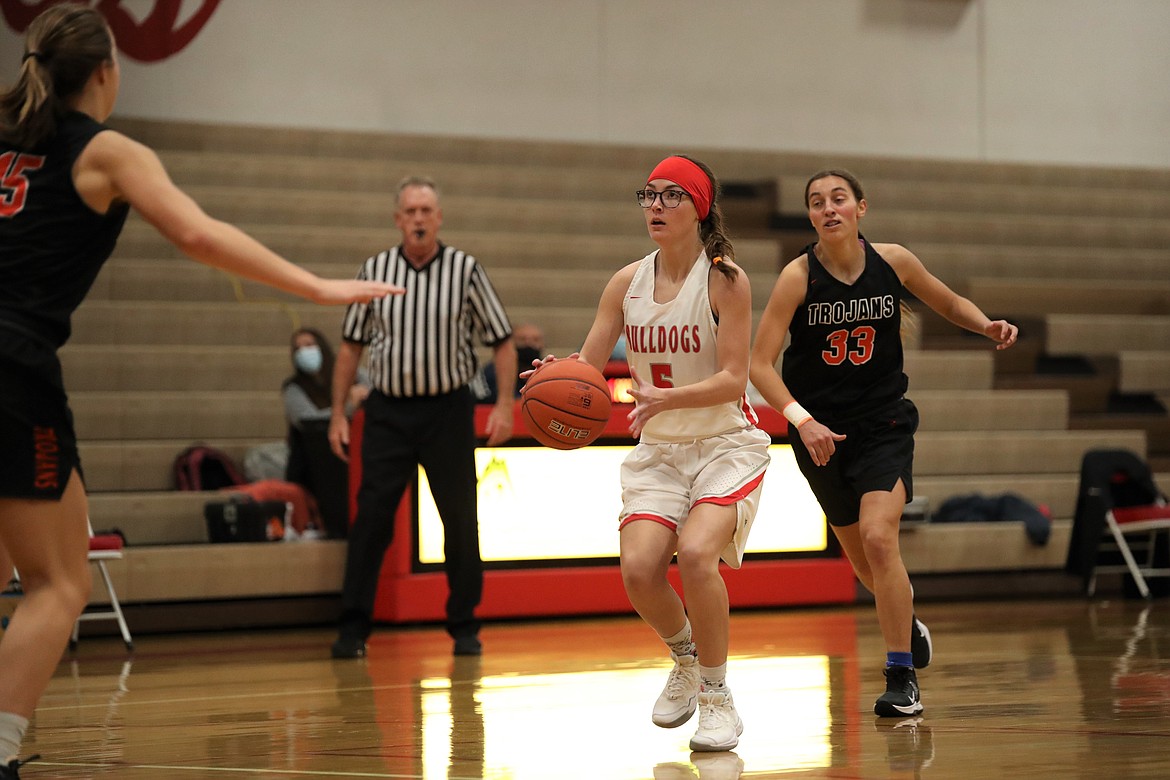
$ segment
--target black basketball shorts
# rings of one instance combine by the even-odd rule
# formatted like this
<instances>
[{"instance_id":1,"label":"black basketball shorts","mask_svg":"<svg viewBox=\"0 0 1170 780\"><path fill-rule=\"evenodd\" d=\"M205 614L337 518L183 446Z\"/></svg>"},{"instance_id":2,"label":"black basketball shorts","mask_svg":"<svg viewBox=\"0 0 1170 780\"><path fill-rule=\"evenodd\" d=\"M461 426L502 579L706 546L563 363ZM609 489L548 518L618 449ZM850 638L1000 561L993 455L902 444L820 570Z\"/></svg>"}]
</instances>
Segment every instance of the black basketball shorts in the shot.
<instances>
[{"instance_id":1,"label":"black basketball shorts","mask_svg":"<svg viewBox=\"0 0 1170 780\"><path fill-rule=\"evenodd\" d=\"M0 498L60 500L73 470L80 467L72 416L68 407L66 395L60 384L47 380L24 366L0 358Z\"/></svg>"},{"instance_id":2,"label":"black basketball shorts","mask_svg":"<svg viewBox=\"0 0 1170 780\"><path fill-rule=\"evenodd\" d=\"M918 410L910 400L904 398L858 421L826 424L830 429L847 437L836 444L836 450L826 466L817 466L812 460L795 427L789 424L789 437L797 463L823 510L830 525L847 526L858 522L862 495L874 491L891 491L900 478L905 488L907 503L913 498L912 474L914 438L919 422Z\"/></svg>"}]
</instances>

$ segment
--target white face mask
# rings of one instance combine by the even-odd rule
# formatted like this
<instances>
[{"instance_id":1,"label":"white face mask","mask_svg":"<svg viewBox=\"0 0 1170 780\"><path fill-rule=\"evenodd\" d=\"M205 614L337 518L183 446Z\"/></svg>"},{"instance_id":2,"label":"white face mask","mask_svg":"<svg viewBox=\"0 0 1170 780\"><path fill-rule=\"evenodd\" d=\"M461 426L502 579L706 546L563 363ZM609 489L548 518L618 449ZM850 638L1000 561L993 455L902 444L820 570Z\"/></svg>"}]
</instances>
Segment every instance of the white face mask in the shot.
<instances>
[{"instance_id":1,"label":"white face mask","mask_svg":"<svg viewBox=\"0 0 1170 780\"><path fill-rule=\"evenodd\" d=\"M314 374L322 368L323 358L320 347L316 345L311 345L298 348L294 354L294 365L300 370L307 373Z\"/></svg>"}]
</instances>

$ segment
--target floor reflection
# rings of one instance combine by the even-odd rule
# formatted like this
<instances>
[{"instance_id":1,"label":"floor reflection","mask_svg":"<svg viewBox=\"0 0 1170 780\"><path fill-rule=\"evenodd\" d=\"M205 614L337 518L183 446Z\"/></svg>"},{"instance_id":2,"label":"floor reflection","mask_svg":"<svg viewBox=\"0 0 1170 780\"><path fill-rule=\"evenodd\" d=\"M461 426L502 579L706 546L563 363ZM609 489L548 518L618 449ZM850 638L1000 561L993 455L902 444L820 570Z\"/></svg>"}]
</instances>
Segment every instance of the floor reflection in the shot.
<instances>
[{"instance_id":1,"label":"floor reflection","mask_svg":"<svg viewBox=\"0 0 1170 780\"><path fill-rule=\"evenodd\" d=\"M673 731L653 727L648 716L670 667L664 662L646 668L604 669L576 673L487 675L477 682L436 679L421 680L424 778L444 778L451 769L466 777L467 762L448 760L465 741L456 736L478 735L483 745L482 769L484 777L548 778L552 766L557 778L637 777L645 773L645 755L659 757L659 766L697 767L713 777L727 776L728 755L706 757L691 753L687 743L697 724L697 717ZM739 713L757 738L743 740L735 758L760 769L790 771L831 765L830 662L826 656L745 658L731 657Z\"/></svg>"},{"instance_id":2,"label":"floor reflection","mask_svg":"<svg viewBox=\"0 0 1170 780\"><path fill-rule=\"evenodd\" d=\"M923 716L904 719L875 718L875 730L882 735L886 744L886 753L890 778L903 779L916 779L923 776L923 771L929 768L934 760L934 746L932 728Z\"/></svg>"},{"instance_id":3,"label":"floor reflection","mask_svg":"<svg viewBox=\"0 0 1170 780\"><path fill-rule=\"evenodd\" d=\"M1166 604L1141 602L1137 604L1121 601L1087 605L1083 621L1069 624L1067 629L1083 694L1083 709L1086 720L1119 719L1127 722L1170 717L1170 670L1167 666L1167 656L1170 652L1170 622Z\"/></svg>"},{"instance_id":4,"label":"floor reflection","mask_svg":"<svg viewBox=\"0 0 1170 780\"><path fill-rule=\"evenodd\" d=\"M670 667L656 639L633 617L487 625L484 657L451 657L449 637L439 628L383 629L374 635L367 660L330 661L327 631L140 638L132 667L118 641L87 640L72 663L63 664L31 727L25 748L44 756L29 777L100 778L344 777L462 779L719 780L723 778L861 778L1170 777L1170 606L1166 601L925 604L919 610L935 636L936 661L920 674L926 713L914 719L878 719L871 712L881 688L882 641L871 609L765 611L734 614L729 678L746 730L734 752L705 754L688 750L698 718L674 730L653 726L649 712Z\"/></svg>"},{"instance_id":5,"label":"floor reflection","mask_svg":"<svg viewBox=\"0 0 1170 780\"><path fill-rule=\"evenodd\" d=\"M653 780L739 780L744 773L745 763L735 752L724 752L722 753L692 753L688 763L675 762L659 764L653 768Z\"/></svg>"}]
</instances>

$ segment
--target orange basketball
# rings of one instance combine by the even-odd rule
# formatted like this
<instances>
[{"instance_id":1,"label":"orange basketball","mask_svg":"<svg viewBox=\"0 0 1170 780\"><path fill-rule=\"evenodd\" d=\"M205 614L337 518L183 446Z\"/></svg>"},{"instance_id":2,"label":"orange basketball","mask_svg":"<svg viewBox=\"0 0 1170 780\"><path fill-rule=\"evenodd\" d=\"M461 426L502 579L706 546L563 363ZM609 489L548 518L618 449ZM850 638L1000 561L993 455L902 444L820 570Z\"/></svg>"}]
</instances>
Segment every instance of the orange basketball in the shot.
<instances>
[{"instance_id":1,"label":"orange basketball","mask_svg":"<svg viewBox=\"0 0 1170 780\"><path fill-rule=\"evenodd\" d=\"M531 435L543 445L560 450L576 449L595 441L601 434L610 418L611 406L609 388L601 372L582 361L564 359L543 365L529 377L522 391L521 402L524 422Z\"/></svg>"}]
</instances>

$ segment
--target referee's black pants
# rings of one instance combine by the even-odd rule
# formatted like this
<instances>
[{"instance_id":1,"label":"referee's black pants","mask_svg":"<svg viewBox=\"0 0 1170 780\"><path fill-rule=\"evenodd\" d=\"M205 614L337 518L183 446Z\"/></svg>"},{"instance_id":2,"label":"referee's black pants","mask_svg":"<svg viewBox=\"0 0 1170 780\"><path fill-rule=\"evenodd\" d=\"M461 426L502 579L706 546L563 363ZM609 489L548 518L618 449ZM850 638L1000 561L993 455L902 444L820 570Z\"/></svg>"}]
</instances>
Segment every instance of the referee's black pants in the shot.
<instances>
[{"instance_id":1,"label":"referee's black pants","mask_svg":"<svg viewBox=\"0 0 1170 780\"><path fill-rule=\"evenodd\" d=\"M361 445L362 475L355 520L348 534L346 567L343 589L342 633L368 634L384 555L393 538L395 513L420 464L425 470L445 531L444 566L450 591L446 605L446 628L451 637L474 636L481 625L473 613L482 597L483 569L479 546L475 460L474 399L468 387L444 395L413 398L393 398L373 390L364 403L365 419Z\"/></svg>"}]
</instances>

